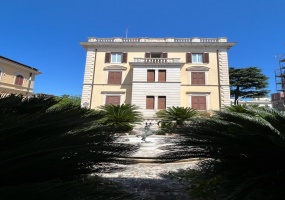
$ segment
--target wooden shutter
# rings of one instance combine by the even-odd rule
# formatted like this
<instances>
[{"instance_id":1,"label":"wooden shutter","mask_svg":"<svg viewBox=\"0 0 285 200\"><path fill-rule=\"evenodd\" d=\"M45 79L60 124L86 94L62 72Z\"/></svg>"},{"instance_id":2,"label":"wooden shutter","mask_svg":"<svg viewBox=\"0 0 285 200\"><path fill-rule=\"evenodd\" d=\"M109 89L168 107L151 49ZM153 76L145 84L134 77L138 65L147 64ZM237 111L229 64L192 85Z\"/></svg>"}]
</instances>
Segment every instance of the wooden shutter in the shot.
<instances>
[{"instance_id":1,"label":"wooden shutter","mask_svg":"<svg viewBox=\"0 0 285 200\"><path fill-rule=\"evenodd\" d=\"M145 58L150 58L151 57L151 53L150 52L146 52L145 54Z\"/></svg>"},{"instance_id":2,"label":"wooden shutter","mask_svg":"<svg viewBox=\"0 0 285 200\"><path fill-rule=\"evenodd\" d=\"M146 109L154 109L154 96L147 96L146 99Z\"/></svg>"},{"instance_id":3,"label":"wooden shutter","mask_svg":"<svg viewBox=\"0 0 285 200\"><path fill-rule=\"evenodd\" d=\"M166 82L166 70L159 70L158 73L158 82Z\"/></svg>"},{"instance_id":4,"label":"wooden shutter","mask_svg":"<svg viewBox=\"0 0 285 200\"><path fill-rule=\"evenodd\" d=\"M105 106L106 105L112 104L115 105L120 105L120 96L106 96Z\"/></svg>"},{"instance_id":5,"label":"wooden shutter","mask_svg":"<svg viewBox=\"0 0 285 200\"><path fill-rule=\"evenodd\" d=\"M192 72L191 75L191 84L201 85L205 85L205 72Z\"/></svg>"},{"instance_id":6,"label":"wooden shutter","mask_svg":"<svg viewBox=\"0 0 285 200\"><path fill-rule=\"evenodd\" d=\"M203 53L203 63L209 63L209 53Z\"/></svg>"},{"instance_id":7,"label":"wooden shutter","mask_svg":"<svg viewBox=\"0 0 285 200\"><path fill-rule=\"evenodd\" d=\"M155 70L147 70L147 82L155 82Z\"/></svg>"},{"instance_id":8,"label":"wooden shutter","mask_svg":"<svg viewBox=\"0 0 285 200\"><path fill-rule=\"evenodd\" d=\"M110 63L111 55L111 53L105 53L105 63Z\"/></svg>"},{"instance_id":9,"label":"wooden shutter","mask_svg":"<svg viewBox=\"0 0 285 200\"><path fill-rule=\"evenodd\" d=\"M127 63L127 55L128 55L125 51L122 55L122 63Z\"/></svg>"},{"instance_id":10,"label":"wooden shutter","mask_svg":"<svg viewBox=\"0 0 285 200\"><path fill-rule=\"evenodd\" d=\"M109 71L108 76L108 84L121 84L122 74L122 72L121 71L117 72L115 72Z\"/></svg>"},{"instance_id":11,"label":"wooden shutter","mask_svg":"<svg viewBox=\"0 0 285 200\"><path fill-rule=\"evenodd\" d=\"M23 85L23 78L24 80L23 76L19 75L17 75L15 80L15 84L18 85Z\"/></svg>"},{"instance_id":12,"label":"wooden shutter","mask_svg":"<svg viewBox=\"0 0 285 200\"><path fill-rule=\"evenodd\" d=\"M158 109L166 109L166 96L159 96L158 99Z\"/></svg>"},{"instance_id":13,"label":"wooden shutter","mask_svg":"<svg viewBox=\"0 0 285 200\"><path fill-rule=\"evenodd\" d=\"M165 52L163 52L161 56L163 57L161 58L167 58L168 56L169 55Z\"/></svg>"},{"instance_id":14,"label":"wooden shutter","mask_svg":"<svg viewBox=\"0 0 285 200\"><path fill-rule=\"evenodd\" d=\"M192 63L192 53L186 53L186 63Z\"/></svg>"},{"instance_id":15,"label":"wooden shutter","mask_svg":"<svg viewBox=\"0 0 285 200\"><path fill-rule=\"evenodd\" d=\"M192 96L191 99L192 104L191 107L197 110L206 110L206 96Z\"/></svg>"}]
</instances>

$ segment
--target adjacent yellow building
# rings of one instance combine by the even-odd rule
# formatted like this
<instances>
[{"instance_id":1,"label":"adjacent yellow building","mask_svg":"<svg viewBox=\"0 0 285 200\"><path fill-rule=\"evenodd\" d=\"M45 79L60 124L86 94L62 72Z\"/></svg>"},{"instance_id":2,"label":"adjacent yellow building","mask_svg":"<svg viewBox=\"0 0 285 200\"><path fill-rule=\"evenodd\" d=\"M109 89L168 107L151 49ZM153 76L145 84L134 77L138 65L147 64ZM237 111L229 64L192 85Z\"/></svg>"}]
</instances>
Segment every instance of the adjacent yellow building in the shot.
<instances>
[{"instance_id":1,"label":"adjacent yellow building","mask_svg":"<svg viewBox=\"0 0 285 200\"><path fill-rule=\"evenodd\" d=\"M224 106L230 105L230 94L228 64L228 56L227 51L236 43L227 41L227 38L89 38L87 42L80 43L87 52L82 95L82 106L90 108L96 108L101 105L110 104L121 104L125 103L134 104L140 107L145 119L152 119L158 110L173 106L191 107L203 111L219 110Z\"/></svg>"},{"instance_id":2,"label":"adjacent yellow building","mask_svg":"<svg viewBox=\"0 0 285 200\"><path fill-rule=\"evenodd\" d=\"M38 69L31 67L26 65L7 58L2 56L0 56L0 90L1 92L17 94L29 95L33 94L33 90L35 78L36 75L41 74Z\"/></svg>"}]
</instances>

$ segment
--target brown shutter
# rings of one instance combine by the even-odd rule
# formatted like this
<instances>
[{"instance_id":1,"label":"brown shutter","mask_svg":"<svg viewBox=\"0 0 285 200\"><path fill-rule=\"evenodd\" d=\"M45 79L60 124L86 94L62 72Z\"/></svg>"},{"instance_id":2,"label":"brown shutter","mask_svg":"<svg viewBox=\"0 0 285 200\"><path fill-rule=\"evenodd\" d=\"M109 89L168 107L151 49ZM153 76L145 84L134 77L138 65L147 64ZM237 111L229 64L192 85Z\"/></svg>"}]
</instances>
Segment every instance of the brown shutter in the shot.
<instances>
[{"instance_id":1,"label":"brown shutter","mask_svg":"<svg viewBox=\"0 0 285 200\"><path fill-rule=\"evenodd\" d=\"M115 105L120 105L120 96L106 96L105 106L106 105L112 104Z\"/></svg>"},{"instance_id":2,"label":"brown shutter","mask_svg":"<svg viewBox=\"0 0 285 200\"><path fill-rule=\"evenodd\" d=\"M111 53L105 53L105 63L110 63L111 55Z\"/></svg>"},{"instance_id":3,"label":"brown shutter","mask_svg":"<svg viewBox=\"0 0 285 200\"><path fill-rule=\"evenodd\" d=\"M192 63L192 53L186 53L186 63Z\"/></svg>"},{"instance_id":4,"label":"brown shutter","mask_svg":"<svg viewBox=\"0 0 285 200\"><path fill-rule=\"evenodd\" d=\"M165 52L162 53L162 58L167 58L168 56L169 55Z\"/></svg>"},{"instance_id":5,"label":"brown shutter","mask_svg":"<svg viewBox=\"0 0 285 200\"><path fill-rule=\"evenodd\" d=\"M209 63L209 53L203 53L203 63Z\"/></svg>"},{"instance_id":6,"label":"brown shutter","mask_svg":"<svg viewBox=\"0 0 285 200\"><path fill-rule=\"evenodd\" d=\"M200 110L206 110L206 96L192 96L191 99L192 105L191 105L193 109Z\"/></svg>"},{"instance_id":7,"label":"brown shutter","mask_svg":"<svg viewBox=\"0 0 285 200\"><path fill-rule=\"evenodd\" d=\"M201 85L205 85L205 72L192 72L191 75L191 84Z\"/></svg>"},{"instance_id":8,"label":"brown shutter","mask_svg":"<svg viewBox=\"0 0 285 200\"><path fill-rule=\"evenodd\" d=\"M154 96L147 96L146 99L146 109L154 109Z\"/></svg>"},{"instance_id":9,"label":"brown shutter","mask_svg":"<svg viewBox=\"0 0 285 200\"><path fill-rule=\"evenodd\" d=\"M19 75L17 75L15 80L15 84L18 85L23 85L23 78L24 80L23 76Z\"/></svg>"},{"instance_id":10,"label":"brown shutter","mask_svg":"<svg viewBox=\"0 0 285 200\"><path fill-rule=\"evenodd\" d=\"M114 72L108 72L108 84L113 84L114 82Z\"/></svg>"},{"instance_id":11,"label":"brown shutter","mask_svg":"<svg viewBox=\"0 0 285 200\"><path fill-rule=\"evenodd\" d=\"M127 63L127 53L125 51L122 56L122 63Z\"/></svg>"},{"instance_id":12,"label":"brown shutter","mask_svg":"<svg viewBox=\"0 0 285 200\"><path fill-rule=\"evenodd\" d=\"M155 82L155 70L147 70L147 82Z\"/></svg>"},{"instance_id":13,"label":"brown shutter","mask_svg":"<svg viewBox=\"0 0 285 200\"><path fill-rule=\"evenodd\" d=\"M158 73L158 82L166 82L166 70L159 70Z\"/></svg>"},{"instance_id":14,"label":"brown shutter","mask_svg":"<svg viewBox=\"0 0 285 200\"><path fill-rule=\"evenodd\" d=\"M198 84L198 76L197 72L192 72L191 75L191 84L194 84L192 85L197 84Z\"/></svg>"},{"instance_id":15,"label":"brown shutter","mask_svg":"<svg viewBox=\"0 0 285 200\"><path fill-rule=\"evenodd\" d=\"M122 72L114 72L114 84L121 84Z\"/></svg>"},{"instance_id":16,"label":"brown shutter","mask_svg":"<svg viewBox=\"0 0 285 200\"><path fill-rule=\"evenodd\" d=\"M108 74L108 84L121 84L122 74L122 72L114 72L110 71Z\"/></svg>"},{"instance_id":17,"label":"brown shutter","mask_svg":"<svg viewBox=\"0 0 285 200\"><path fill-rule=\"evenodd\" d=\"M151 56L152 55L148 52L145 53L145 58L150 58Z\"/></svg>"},{"instance_id":18,"label":"brown shutter","mask_svg":"<svg viewBox=\"0 0 285 200\"><path fill-rule=\"evenodd\" d=\"M166 109L166 97L164 96L159 96L158 99L158 109Z\"/></svg>"},{"instance_id":19,"label":"brown shutter","mask_svg":"<svg viewBox=\"0 0 285 200\"><path fill-rule=\"evenodd\" d=\"M199 72L198 75L198 84L201 85L205 85L205 73L203 72Z\"/></svg>"}]
</instances>

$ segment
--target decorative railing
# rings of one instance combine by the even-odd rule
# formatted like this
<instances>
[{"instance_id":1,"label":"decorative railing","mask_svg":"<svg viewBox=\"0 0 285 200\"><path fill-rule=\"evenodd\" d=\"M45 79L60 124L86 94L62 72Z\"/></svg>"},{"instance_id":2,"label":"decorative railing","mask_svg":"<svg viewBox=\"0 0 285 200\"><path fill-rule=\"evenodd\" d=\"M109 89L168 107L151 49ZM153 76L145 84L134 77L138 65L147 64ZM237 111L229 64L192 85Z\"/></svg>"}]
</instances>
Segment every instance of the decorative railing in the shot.
<instances>
[{"instance_id":1,"label":"decorative railing","mask_svg":"<svg viewBox=\"0 0 285 200\"><path fill-rule=\"evenodd\" d=\"M179 63L180 59L181 58L134 58L134 62L139 63L162 63L160 64L167 63Z\"/></svg>"},{"instance_id":2,"label":"decorative railing","mask_svg":"<svg viewBox=\"0 0 285 200\"><path fill-rule=\"evenodd\" d=\"M164 42L171 43L186 43L201 42L205 43L222 42L227 42L227 38L97 38L91 37L93 38L88 38L88 42L108 43L118 42L131 43L155 42L159 43L166 43Z\"/></svg>"}]
</instances>

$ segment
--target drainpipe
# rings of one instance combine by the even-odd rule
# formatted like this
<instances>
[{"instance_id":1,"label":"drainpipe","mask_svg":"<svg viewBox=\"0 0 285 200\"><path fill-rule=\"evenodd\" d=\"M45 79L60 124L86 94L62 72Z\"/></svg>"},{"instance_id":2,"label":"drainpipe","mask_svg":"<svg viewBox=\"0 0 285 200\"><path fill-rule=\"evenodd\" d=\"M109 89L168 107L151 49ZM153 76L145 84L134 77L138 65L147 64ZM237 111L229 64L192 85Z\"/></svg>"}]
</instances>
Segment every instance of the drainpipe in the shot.
<instances>
[{"instance_id":1,"label":"drainpipe","mask_svg":"<svg viewBox=\"0 0 285 200\"><path fill-rule=\"evenodd\" d=\"M31 88L29 87L31 87L32 77L32 73L28 74L31 75L29 77L29 81L27 90L26 94L27 96Z\"/></svg>"},{"instance_id":2,"label":"drainpipe","mask_svg":"<svg viewBox=\"0 0 285 200\"><path fill-rule=\"evenodd\" d=\"M221 110L221 89L220 86L221 88L220 81L220 72L219 57L219 50L217 50L217 62L218 76L218 87L219 101L219 110Z\"/></svg>"},{"instance_id":3,"label":"drainpipe","mask_svg":"<svg viewBox=\"0 0 285 200\"><path fill-rule=\"evenodd\" d=\"M93 88L94 84L95 74L96 61L97 53L97 49L95 49L95 55L94 59L93 72L92 80L91 89L90 99L89 106L90 104L89 108L91 108L92 99L93 95Z\"/></svg>"}]
</instances>

